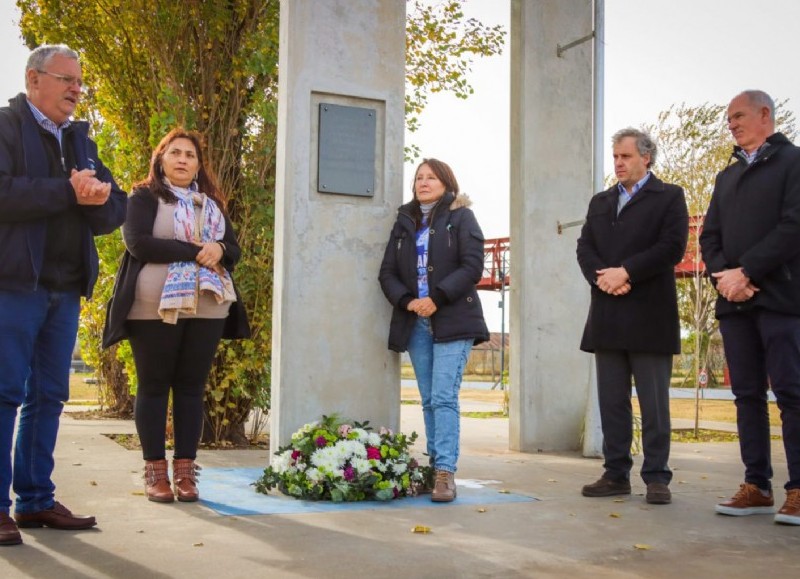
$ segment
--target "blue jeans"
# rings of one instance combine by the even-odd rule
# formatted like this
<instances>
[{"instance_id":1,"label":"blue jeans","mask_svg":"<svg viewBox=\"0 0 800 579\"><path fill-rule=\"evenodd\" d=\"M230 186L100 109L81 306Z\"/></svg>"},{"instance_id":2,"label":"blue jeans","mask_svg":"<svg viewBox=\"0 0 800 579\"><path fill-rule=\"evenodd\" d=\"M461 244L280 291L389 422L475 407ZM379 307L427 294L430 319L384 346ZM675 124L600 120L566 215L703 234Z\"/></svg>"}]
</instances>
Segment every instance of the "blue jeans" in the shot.
<instances>
[{"instance_id":1,"label":"blue jeans","mask_svg":"<svg viewBox=\"0 0 800 579\"><path fill-rule=\"evenodd\" d=\"M55 464L53 456L62 409L69 396L69 367L77 333L80 304L79 292L55 292L40 288L33 292L0 291L0 512L10 513L10 488L12 481L17 498L15 510L20 513L35 512L53 507L55 486L50 478ZM21 410L12 470L11 451L16 415L21 404Z\"/></svg>"},{"instance_id":2,"label":"blue jeans","mask_svg":"<svg viewBox=\"0 0 800 579\"><path fill-rule=\"evenodd\" d=\"M416 322L409 341L408 350L415 373L421 397L427 442L427 452L435 469L456 473L459 453L460 421L459 406L459 391L463 372L474 341L469 339L438 343L434 342L430 319L419 317Z\"/></svg>"}]
</instances>

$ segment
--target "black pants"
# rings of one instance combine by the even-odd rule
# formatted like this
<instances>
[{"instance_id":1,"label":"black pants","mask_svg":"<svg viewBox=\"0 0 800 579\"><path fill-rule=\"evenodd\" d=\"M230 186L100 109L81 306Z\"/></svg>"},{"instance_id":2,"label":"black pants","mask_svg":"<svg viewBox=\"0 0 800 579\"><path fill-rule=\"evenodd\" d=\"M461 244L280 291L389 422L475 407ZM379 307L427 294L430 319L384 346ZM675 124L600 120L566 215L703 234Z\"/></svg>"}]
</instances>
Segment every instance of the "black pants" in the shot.
<instances>
[{"instance_id":1,"label":"black pants","mask_svg":"<svg viewBox=\"0 0 800 579\"><path fill-rule=\"evenodd\" d=\"M758 309L745 313L729 315L720 319L720 328L737 408L737 422L742 460L745 466L745 481L765 489L771 488L772 471L767 388L771 386L781 413L783 441L789 474L785 489L800 488L800 317L781 314Z\"/></svg>"},{"instance_id":2,"label":"black pants","mask_svg":"<svg viewBox=\"0 0 800 579\"><path fill-rule=\"evenodd\" d=\"M633 463L630 449L633 436L633 416L631 403L632 377L635 381L642 419L642 442L644 459L640 475L646 484L657 482L669 485L673 474L668 465L671 431L669 404L669 390L673 356L669 354L641 353L622 351L595 352L600 412L604 439L603 444L605 478L616 480L628 480Z\"/></svg>"},{"instance_id":3,"label":"black pants","mask_svg":"<svg viewBox=\"0 0 800 579\"><path fill-rule=\"evenodd\" d=\"M195 458L202 430L204 403L204 390L213 359L224 328L225 319L179 319L177 324L168 324L158 320L131 320L127 322L138 379L134 410L136 427L139 435L145 460L165 459L166 424L170 389L172 390L175 449L174 458Z\"/></svg>"}]
</instances>

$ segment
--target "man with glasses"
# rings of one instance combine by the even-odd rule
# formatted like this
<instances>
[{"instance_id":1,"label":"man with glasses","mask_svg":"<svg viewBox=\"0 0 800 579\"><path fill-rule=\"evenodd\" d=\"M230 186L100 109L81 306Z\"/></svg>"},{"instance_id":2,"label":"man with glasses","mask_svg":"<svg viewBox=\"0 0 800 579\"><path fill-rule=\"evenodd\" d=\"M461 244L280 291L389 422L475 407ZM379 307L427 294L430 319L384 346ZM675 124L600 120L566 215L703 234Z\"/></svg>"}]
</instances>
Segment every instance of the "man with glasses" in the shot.
<instances>
[{"instance_id":1,"label":"man with glasses","mask_svg":"<svg viewBox=\"0 0 800 579\"><path fill-rule=\"evenodd\" d=\"M81 296L90 297L98 272L98 257L93 236L112 232L125 220L126 196L98 157L96 144L88 138L88 123L70 120L82 93L81 69L77 53L62 45L44 45L30 53L25 72L27 93L12 98L7 107L0 108L0 546L22 543L18 527L43 527L73 530L90 528L96 524L95 517L75 515L54 499L55 486L51 479L60 414L69 396L69 369L77 332ZM15 520L10 517L10 486L16 494ZM12 443L17 413L21 405L12 469Z\"/></svg>"}]
</instances>

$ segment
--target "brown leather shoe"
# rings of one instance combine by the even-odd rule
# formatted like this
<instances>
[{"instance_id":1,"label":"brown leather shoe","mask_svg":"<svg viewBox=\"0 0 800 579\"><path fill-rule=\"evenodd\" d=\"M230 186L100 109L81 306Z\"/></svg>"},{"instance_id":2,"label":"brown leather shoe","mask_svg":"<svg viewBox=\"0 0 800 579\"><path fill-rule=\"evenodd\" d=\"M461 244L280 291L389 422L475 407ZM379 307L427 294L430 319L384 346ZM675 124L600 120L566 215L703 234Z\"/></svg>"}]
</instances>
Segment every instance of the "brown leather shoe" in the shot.
<instances>
[{"instance_id":1,"label":"brown leather shoe","mask_svg":"<svg viewBox=\"0 0 800 579\"><path fill-rule=\"evenodd\" d=\"M169 503L174 501L174 495L171 486L168 474L168 463L166 459L146 461L144 477L145 481L145 489L148 500L155 502Z\"/></svg>"},{"instance_id":2,"label":"brown leather shoe","mask_svg":"<svg viewBox=\"0 0 800 579\"><path fill-rule=\"evenodd\" d=\"M628 480L616 481L603 477L595 482L582 487L582 495L586 497L604 497L620 495L627 495L631 494L631 486Z\"/></svg>"},{"instance_id":3,"label":"brown leather shoe","mask_svg":"<svg viewBox=\"0 0 800 579\"><path fill-rule=\"evenodd\" d=\"M15 516L16 522L19 528L37 528L45 526L55 529L64 530L81 530L90 528L96 525L96 521L95 516L75 515L60 503L56 501L51 509L30 513L25 513L15 512Z\"/></svg>"},{"instance_id":4,"label":"brown leather shoe","mask_svg":"<svg viewBox=\"0 0 800 579\"><path fill-rule=\"evenodd\" d=\"M178 500L182 502L196 502L199 498L199 492L197 488L198 471L202 468L192 459L173 459L173 468L174 490Z\"/></svg>"},{"instance_id":5,"label":"brown leather shoe","mask_svg":"<svg viewBox=\"0 0 800 579\"><path fill-rule=\"evenodd\" d=\"M442 470L437 470L435 480L434 487L431 496L431 500L434 502L451 502L456 498L457 492L454 473Z\"/></svg>"},{"instance_id":6,"label":"brown leather shoe","mask_svg":"<svg viewBox=\"0 0 800 579\"><path fill-rule=\"evenodd\" d=\"M13 519L6 512L0 512L0 546L7 546L20 544L23 542L17 526Z\"/></svg>"},{"instance_id":7,"label":"brown leather shoe","mask_svg":"<svg viewBox=\"0 0 800 579\"><path fill-rule=\"evenodd\" d=\"M655 482L653 483L648 483L645 500L649 504L671 504L671 492L668 486L663 483Z\"/></svg>"}]
</instances>

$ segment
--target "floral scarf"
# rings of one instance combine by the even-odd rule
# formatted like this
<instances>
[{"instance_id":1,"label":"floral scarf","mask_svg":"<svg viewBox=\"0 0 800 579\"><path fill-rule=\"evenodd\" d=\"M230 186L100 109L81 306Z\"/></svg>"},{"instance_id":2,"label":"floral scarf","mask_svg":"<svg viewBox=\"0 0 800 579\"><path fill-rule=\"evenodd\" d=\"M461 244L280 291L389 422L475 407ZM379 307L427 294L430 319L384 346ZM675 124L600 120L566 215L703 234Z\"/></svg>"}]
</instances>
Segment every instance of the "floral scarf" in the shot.
<instances>
[{"instance_id":1,"label":"floral scarf","mask_svg":"<svg viewBox=\"0 0 800 579\"><path fill-rule=\"evenodd\" d=\"M230 273L219 264L213 269L202 267L196 261L170 262L159 306L159 314L165 323L177 324L179 313L195 314L200 292L212 293L218 303L237 301ZM196 190L194 182L188 190L169 185L171 192L178 198L174 214L174 238L181 241L192 242L210 242L222 239L225 233L225 219L217 205L204 194ZM201 211L197 214L194 206L201 207Z\"/></svg>"}]
</instances>

